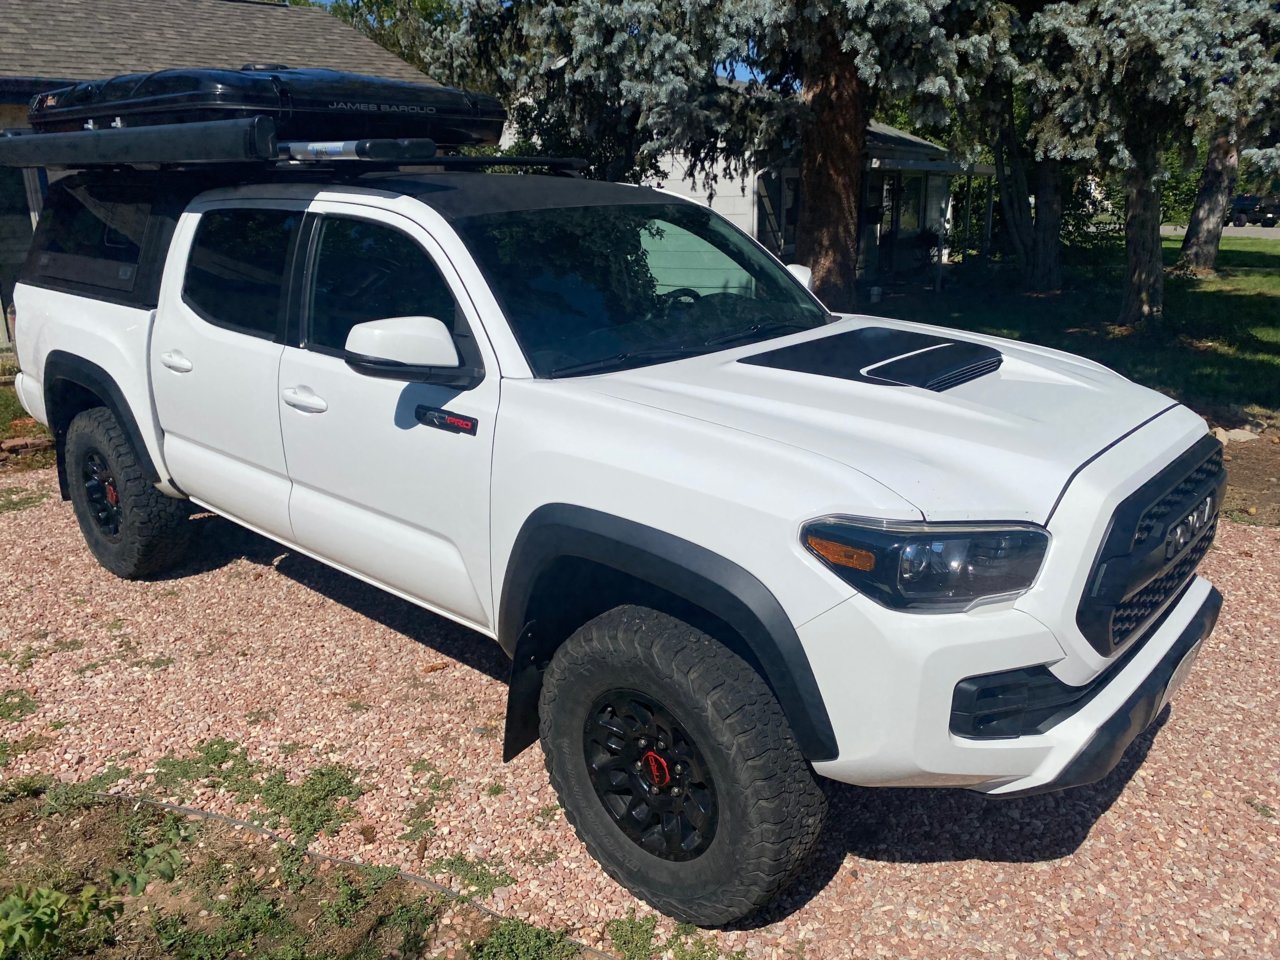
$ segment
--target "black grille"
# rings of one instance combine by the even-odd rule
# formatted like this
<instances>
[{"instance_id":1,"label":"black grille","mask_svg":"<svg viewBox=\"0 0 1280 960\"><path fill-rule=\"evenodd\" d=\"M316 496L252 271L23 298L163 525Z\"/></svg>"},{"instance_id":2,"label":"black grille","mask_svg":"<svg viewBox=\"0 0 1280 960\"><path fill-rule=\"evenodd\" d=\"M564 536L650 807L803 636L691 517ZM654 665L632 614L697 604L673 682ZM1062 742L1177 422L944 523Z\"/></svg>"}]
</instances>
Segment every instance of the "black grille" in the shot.
<instances>
[{"instance_id":1,"label":"black grille","mask_svg":"<svg viewBox=\"0 0 1280 960\"><path fill-rule=\"evenodd\" d=\"M1216 518L1198 542L1171 567L1128 599L1116 607L1112 615L1111 640L1113 647L1118 647L1129 641L1136 632L1156 615L1165 605L1190 579L1198 565L1210 548L1216 534L1217 523Z\"/></svg>"},{"instance_id":2,"label":"black grille","mask_svg":"<svg viewBox=\"0 0 1280 960\"><path fill-rule=\"evenodd\" d=\"M1213 543L1225 480L1221 443L1207 436L1123 501L1117 508L1108 533L1096 559L1077 611L1077 625L1098 653L1109 656L1144 633L1187 583ZM1210 497L1209 511L1199 510Z\"/></svg>"},{"instance_id":3,"label":"black grille","mask_svg":"<svg viewBox=\"0 0 1280 960\"><path fill-rule=\"evenodd\" d=\"M1138 524L1133 545L1138 546L1148 539L1154 530L1170 519L1177 520L1181 515L1171 517L1176 511L1183 511L1196 492L1204 487L1207 481L1218 478L1224 471L1222 450L1219 448L1187 477L1143 513Z\"/></svg>"}]
</instances>

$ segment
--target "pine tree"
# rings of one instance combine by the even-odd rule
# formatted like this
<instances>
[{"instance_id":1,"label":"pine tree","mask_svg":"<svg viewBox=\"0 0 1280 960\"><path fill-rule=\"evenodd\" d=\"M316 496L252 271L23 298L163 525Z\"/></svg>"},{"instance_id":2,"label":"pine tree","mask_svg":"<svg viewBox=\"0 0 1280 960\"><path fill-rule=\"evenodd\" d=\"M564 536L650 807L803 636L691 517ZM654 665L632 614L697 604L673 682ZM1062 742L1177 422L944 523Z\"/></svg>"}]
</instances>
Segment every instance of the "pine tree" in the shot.
<instances>
[{"instance_id":1,"label":"pine tree","mask_svg":"<svg viewBox=\"0 0 1280 960\"><path fill-rule=\"evenodd\" d=\"M1251 28L1267 4L1260 0L1084 0L1047 5L1031 22L1040 47L1027 72L1034 93L1047 106L1035 132L1042 149L1050 156L1082 159L1121 170L1125 188L1126 282L1118 323L1126 326L1159 325L1163 319L1163 265L1159 230L1161 216L1158 192L1162 155L1169 150L1192 152L1197 123L1207 115L1230 116L1230 88L1223 81L1265 55L1259 37Z\"/></svg>"},{"instance_id":2,"label":"pine tree","mask_svg":"<svg viewBox=\"0 0 1280 960\"><path fill-rule=\"evenodd\" d=\"M1212 272L1237 175L1241 148L1255 148L1276 138L1280 131L1280 5L1256 2L1233 14L1240 18L1229 30L1238 37L1244 35L1248 54L1227 66L1213 89L1212 99L1206 104L1206 126L1213 130L1196 200L1181 249L1179 266L1191 272ZM1280 148L1272 146L1268 154L1280 154Z\"/></svg>"},{"instance_id":3,"label":"pine tree","mask_svg":"<svg viewBox=\"0 0 1280 960\"><path fill-rule=\"evenodd\" d=\"M852 305L859 209L868 125L879 102L909 97L922 119L945 123L949 107L965 103L1000 53L986 22L1001 9L993 0L815 0L788 3L769 0L574 0L554 5L521 0L467 0L448 24L433 31L427 58L449 79L494 91L553 133L569 133L598 153L595 173L620 179L671 151L685 155L698 177L734 176L756 163L777 161L785 143L799 144L802 204L797 233L797 257L813 269L815 289L833 310Z\"/></svg>"}]
</instances>

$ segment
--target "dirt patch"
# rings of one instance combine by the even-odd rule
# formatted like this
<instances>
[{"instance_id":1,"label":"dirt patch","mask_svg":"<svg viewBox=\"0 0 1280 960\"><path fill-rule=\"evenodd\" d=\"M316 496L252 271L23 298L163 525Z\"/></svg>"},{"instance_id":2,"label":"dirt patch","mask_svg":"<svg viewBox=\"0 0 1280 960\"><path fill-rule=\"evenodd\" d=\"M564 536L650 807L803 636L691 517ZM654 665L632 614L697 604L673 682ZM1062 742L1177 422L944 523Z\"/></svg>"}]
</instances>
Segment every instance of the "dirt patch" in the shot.
<instances>
[{"instance_id":1,"label":"dirt patch","mask_svg":"<svg viewBox=\"0 0 1280 960\"><path fill-rule=\"evenodd\" d=\"M51 810L51 800L42 795L16 797L0 804L0 901L21 885L77 896L87 889L97 891L87 918L61 921L55 934L29 949L47 960L91 956L98 960L158 960L178 956L210 958L255 957L303 958L468 957L500 923L481 909L400 877L395 869L361 867L302 857L288 846L252 830L227 823L188 817L125 801L97 801L81 793L66 810ZM564 945L566 956L577 956L577 948L552 931L539 930L535 934Z\"/></svg>"},{"instance_id":2,"label":"dirt patch","mask_svg":"<svg viewBox=\"0 0 1280 960\"><path fill-rule=\"evenodd\" d=\"M1280 527L1280 428L1270 427L1255 440L1244 442L1229 442L1226 446L1228 485L1224 507L1228 516L1238 521Z\"/></svg>"}]
</instances>

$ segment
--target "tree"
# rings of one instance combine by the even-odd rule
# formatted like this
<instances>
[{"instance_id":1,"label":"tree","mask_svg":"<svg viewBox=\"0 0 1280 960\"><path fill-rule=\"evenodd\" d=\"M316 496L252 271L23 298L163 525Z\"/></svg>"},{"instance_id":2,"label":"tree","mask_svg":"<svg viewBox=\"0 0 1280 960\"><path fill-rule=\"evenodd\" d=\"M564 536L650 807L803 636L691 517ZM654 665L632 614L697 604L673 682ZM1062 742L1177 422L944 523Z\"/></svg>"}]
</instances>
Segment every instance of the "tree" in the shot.
<instances>
[{"instance_id":1,"label":"tree","mask_svg":"<svg viewBox=\"0 0 1280 960\"><path fill-rule=\"evenodd\" d=\"M1256 33L1261 49L1259 58L1227 65L1213 89L1207 122L1215 128L1199 183L1196 201L1182 244L1179 265L1190 272L1208 272L1213 270L1222 232L1237 178L1241 148L1264 143L1280 130L1280 17L1274 4L1258 3L1252 5L1253 22L1247 25Z\"/></svg>"},{"instance_id":2,"label":"tree","mask_svg":"<svg viewBox=\"0 0 1280 960\"><path fill-rule=\"evenodd\" d=\"M775 161L784 142L800 143L801 205L797 257L813 269L815 289L834 310L852 305L861 181L866 159L866 130L878 102L909 96L923 119L946 120L946 106L967 102L973 85L1000 55L987 24L1003 9L992 0L811 0L805 3L754 0L572 0L556 5L520 0L473 0L457 4L450 22L431 31L427 58L450 80L491 90L551 130L607 152L596 164L595 173L614 178L633 176L637 167L673 151L688 157L694 174L709 182L739 173L757 161Z\"/></svg>"},{"instance_id":3,"label":"tree","mask_svg":"<svg viewBox=\"0 0 1280 960\"><path fill-rule=\"evenodd\" d=\"M391 52L431 75L431 65L422 59L424 31L444 22L453 10L447 0L332 0L328 7L329 12L353 26ZM291 3L313 4L316 0L290 0Z\"/></svg>"},{"instance_id":4,"label":"tree","mask_svg":"<svg viewBox=\"0 0 1280 960\"><path fill-rule=\"evenodd\" d=\"M1040 48L1027 72L1033 94L1046 106L1034 133L1047 156L1089 159L1121 170L1125 188L1126 280L1118 323L1126 326L1159 325L1163 318L1163 265L1159 229L1161 218L1158 192L1162 152L1171 149L1191 152L1198 121L1225 96L1218 83L1262 55L1260 39L1251 31L1261 0L1222 0L1212 5L1199 0L1083 0L1077 3L1052 3L1034 17L1031 26Z\"/></svg>"},{"instance_id":5,"label":"tree","mask_svg":"<svg viewBox=\"0 0 1280 960\"><path fill-rule=\"evenodd\" d=\"M976 90L970 104L960 106L952 138L954 150L971 153L973 145L981 145L995 166L997 190L1003 220L1005 241L1013 254L1026 287L1034 291L1054 291L1062 286L1061 235L1063 212L1063 165L1058 159L1044 156L1031 136L1039 103L1028 97L1023 77L1028 59L1035 53L1027 21L1045 5L1037 0L1019 0L994 9L985 24L1000 55L992 59L988 81Z\"/></svg>"},{"instance_id":6,"label":"tree","mask_svg":"<svg viewBox=\"0 0 1280 960\"><path fill-rule=\"evenodd\" d=\"M1239 132L1237 126L1233 124L1215 136L1209 146L1207 159L1199 180L1196 198L1182 243L1179 264L1182 268L1196 273L1213 271L1223 227L1227 218L1239 168Z\"/></svg>"}]
</instances>

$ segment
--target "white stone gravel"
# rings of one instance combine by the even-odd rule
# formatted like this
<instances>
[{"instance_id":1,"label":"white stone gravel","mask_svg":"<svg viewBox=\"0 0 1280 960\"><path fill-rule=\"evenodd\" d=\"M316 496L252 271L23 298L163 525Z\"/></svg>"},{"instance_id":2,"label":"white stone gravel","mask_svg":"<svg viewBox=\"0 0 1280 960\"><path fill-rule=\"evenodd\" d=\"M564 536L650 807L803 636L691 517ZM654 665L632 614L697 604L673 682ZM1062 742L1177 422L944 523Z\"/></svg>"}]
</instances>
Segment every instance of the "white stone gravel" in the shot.
<instances>
[{"instance_id":1,"label":"white stone gravel","mask_svg":"<svg viewBox=\"0 0 1280 960\"><path fill-rule=\"evenodd\" d=\"M217 735L242 743L252 757L299 777L322 762L358 767L366 792L351 823L317 843L319 851L424 873L432 862L459 852L498 863L516 880L486 902L501 913L558 928L606 949L608 919L652 912L603 875L574 837L556 806L536 747L505 767L500 756L506 661L494 643L215 518L200 519L201 539L183 576L151 583L124 583L98 568L84 547L69 506L58 501L52 470L0 477L0 486L51 492L44 504L0 517L0 690L20 687L41 703L36 713L0 726L0 740L39 734L49 743L11 762L3 777L46 771L68 780L86 780L114 761L134 771L117 789L146 790L153 762ZM997 802L964 791L834 789L829 828L802 879L763 919L714 935L725 952L743 948L750 958L937 957L1278 957L1280 944L1280 530L1226 524L1204 568L1228 598L1220 623L1163 725L1136 745L1119 770L1101 784L1062 795ZM411 809L430 794L420 761L456 782L432 814L438 829L422 843L401 841ZM217 812L245 814L229 797L206 789L176 799Z\"/></svg>"}]
</instances>

